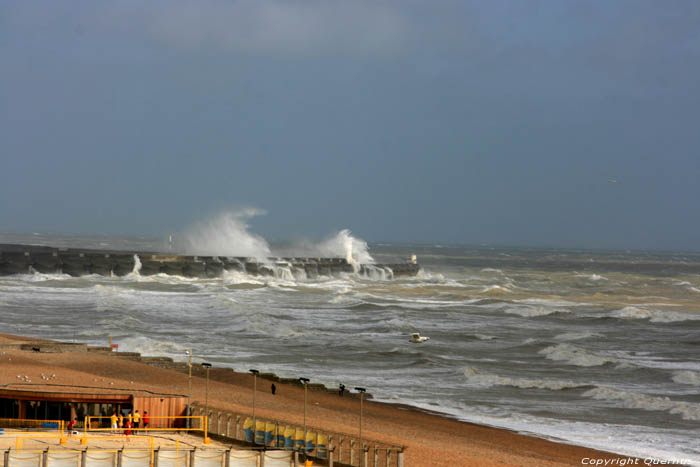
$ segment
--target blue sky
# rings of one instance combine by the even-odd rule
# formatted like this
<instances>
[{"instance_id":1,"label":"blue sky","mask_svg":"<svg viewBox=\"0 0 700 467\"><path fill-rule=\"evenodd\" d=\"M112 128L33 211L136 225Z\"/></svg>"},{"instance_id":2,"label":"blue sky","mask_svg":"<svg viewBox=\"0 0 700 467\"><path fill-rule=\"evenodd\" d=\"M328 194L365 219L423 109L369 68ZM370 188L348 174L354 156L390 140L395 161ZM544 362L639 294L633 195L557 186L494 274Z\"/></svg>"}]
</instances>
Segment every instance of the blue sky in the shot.
<instances>
[{"instance_id":1,"label":"blue sky","mask_svg":"<svg viewBox=\"0 0 700 467\"><path fill-rule=\"evenodd\" d=\"M269 239L319 238L346 227L367 241L404 241L623 248L700 249L700 1L684 1L371 1L77 0L69 2L0 0L0 231L25 231L159 235L185 228L219 213L253 208L267 213L250 220L252 230Z\"/></svg>"}]
</instances>

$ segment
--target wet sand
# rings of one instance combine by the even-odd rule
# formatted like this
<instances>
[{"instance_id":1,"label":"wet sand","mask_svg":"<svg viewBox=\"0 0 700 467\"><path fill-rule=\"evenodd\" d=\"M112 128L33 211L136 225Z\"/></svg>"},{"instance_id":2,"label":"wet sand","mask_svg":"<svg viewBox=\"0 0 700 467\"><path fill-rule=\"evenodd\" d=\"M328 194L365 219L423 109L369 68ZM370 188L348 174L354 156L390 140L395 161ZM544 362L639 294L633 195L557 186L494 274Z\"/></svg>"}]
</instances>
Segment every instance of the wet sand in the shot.
<instances>
[{"instance_id":1,"label":"wet sand","mask_svg":"<svg viewBox=\"0 0 700 467\"><path fill-rule=\"evenodd\" d=\"M553 442L500 429L462 422L407 406L375 402L364 400L363 438L405 447L405 466L499 466L506 465L531 466L582 465L582 459L623 459L627 457L571 445ZM16 344L38 342L33 339L0 334L0 389L55 391L59 392L104 391L151 392L188 395L188 376L178 371L159 368L140 362L99 353L65 350L53 353L18 349ZM341 433L357 433L359 425L359 398L341 397L334 393L310 390L308 394L307 425ZM258 416L299 424L303 423L303 388L275 381L277 388L275 396L270 393L270 381L257 378L256 411ZM249 374L228 371L209 382L209 406L244 413L252 413L253 377ZM197 375L192 380L192 401L204 404L206 380ZM57 375L49 381L42 380L41 373ZM17 379L18 375L29 377L30 383Z\"/></svg>"}]
</instances>

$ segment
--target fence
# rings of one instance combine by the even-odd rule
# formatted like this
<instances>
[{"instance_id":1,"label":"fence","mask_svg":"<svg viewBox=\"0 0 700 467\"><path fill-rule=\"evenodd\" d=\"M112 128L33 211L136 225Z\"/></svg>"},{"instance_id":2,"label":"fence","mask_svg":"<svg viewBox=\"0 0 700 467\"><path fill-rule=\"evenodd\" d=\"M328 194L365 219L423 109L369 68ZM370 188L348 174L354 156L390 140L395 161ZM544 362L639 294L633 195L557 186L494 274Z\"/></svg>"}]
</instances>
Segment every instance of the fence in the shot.
<instances>
[{"instance_id":1,"label":"fence","mask_svg":"<svg viewBox=\"0 0 700 467\"><path fill-rule=\"evenodd\" d=\"M254 420L250 415L216 409L209 406L209 414L204 414L205 409L196 403L191 406L191 411L208 418L209 422L208 430L209 434L262 446L301 452L321 462L331 465L335 462L361 467L403 467L403 447L362 439L362 447L357 436L325 430L307 425L305 437L303 427L281 421L258 417Z\"/></svg>"},{"instance_id":2,"label":"fence","mask_svg":"<svg viewBox=\"0 0 700 467\"><path fill-rule=\"evenodd\" d=\"M171 450L157 449L153 450L125 449L97 449L88 448L81 450L53 449L35 450L16 450L8 449L0 452L0 467L196 467L293 467L301 466L297 453L282 451L224 450Z\"/></svg>"}]
</instances>

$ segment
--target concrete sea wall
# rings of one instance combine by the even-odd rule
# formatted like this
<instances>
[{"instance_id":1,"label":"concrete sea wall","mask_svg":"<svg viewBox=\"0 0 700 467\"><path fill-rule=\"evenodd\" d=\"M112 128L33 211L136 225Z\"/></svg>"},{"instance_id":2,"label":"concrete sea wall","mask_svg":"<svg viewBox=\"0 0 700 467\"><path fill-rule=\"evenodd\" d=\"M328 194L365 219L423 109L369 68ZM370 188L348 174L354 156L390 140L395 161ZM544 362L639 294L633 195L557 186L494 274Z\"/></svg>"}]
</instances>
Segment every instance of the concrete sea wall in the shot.
<instances>
[{"instance_id":1,"label":"concrete sea wall","mask_svg":"<svg viewBox=\"0 0 700 467\"><path fill-rule=\"evenodd\" d=\"M274 276L289 274L295 277L314 278L320 276L330 276L356 272L361 275L382 277L409 276L416 275L421 266L412 262L389 264L363 264L355 267L343 258L270 258L265 261L257 261L243 257L189 256L158 253L70 249L26 245L0 244L0 275L24 274L35 272L50 274L61 273L76 276L93 274L123 276L137 270L141 275L152 275L161 273L189 277L219 277L226 271L235 271L253 275Z\"/></svg>"}]
</instances>

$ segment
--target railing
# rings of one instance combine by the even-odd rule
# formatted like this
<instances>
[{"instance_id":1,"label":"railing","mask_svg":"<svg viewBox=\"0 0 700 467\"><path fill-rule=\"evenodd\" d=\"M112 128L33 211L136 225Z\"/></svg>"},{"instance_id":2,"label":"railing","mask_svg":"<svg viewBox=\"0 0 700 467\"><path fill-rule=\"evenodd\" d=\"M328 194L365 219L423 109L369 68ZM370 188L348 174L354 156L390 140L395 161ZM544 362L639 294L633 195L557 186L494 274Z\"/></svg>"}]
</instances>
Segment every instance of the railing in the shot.
<instances>
[{"instance_id":1,"label":"railing","mask_svg":"<svg viewBox=\"0 0 700 467\"><path fill-rule=\"evenodd\" d=\"M251 415L216 409L210 406L208 415L204 413L205 408L195 402L191 407L191 411L208 418L210 434L245 442L263 447L284 449L304 454L319 461L330 465L334 462L361 467L403 467L403 454L405 447L364 439L361 447L359 437L350 434L335 432L307 425L305 438L302 426L257 416L254 421Z\"/></svg>"}]
</instances>

